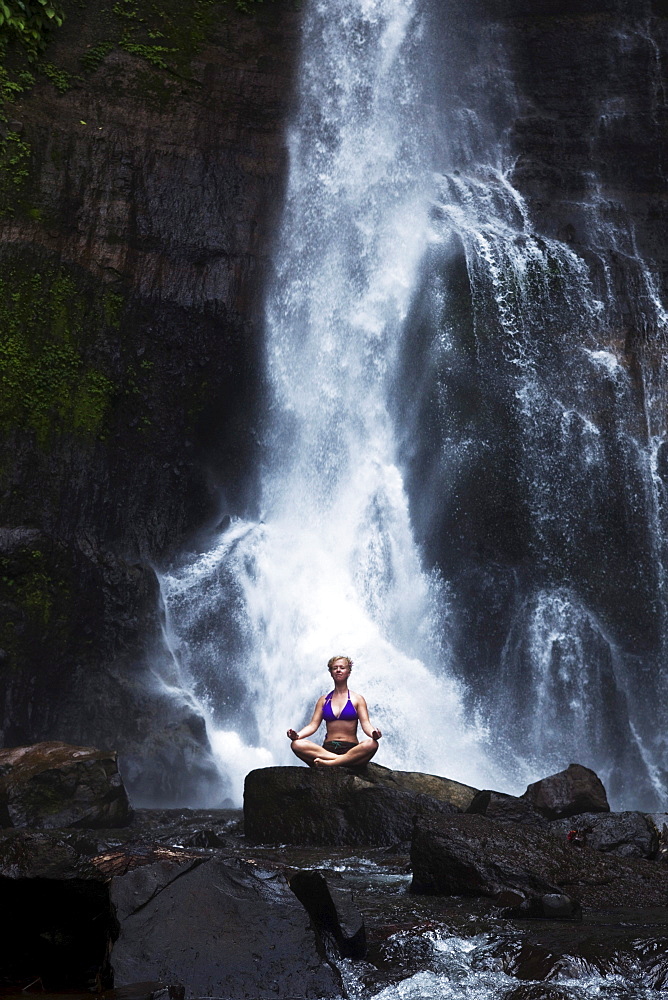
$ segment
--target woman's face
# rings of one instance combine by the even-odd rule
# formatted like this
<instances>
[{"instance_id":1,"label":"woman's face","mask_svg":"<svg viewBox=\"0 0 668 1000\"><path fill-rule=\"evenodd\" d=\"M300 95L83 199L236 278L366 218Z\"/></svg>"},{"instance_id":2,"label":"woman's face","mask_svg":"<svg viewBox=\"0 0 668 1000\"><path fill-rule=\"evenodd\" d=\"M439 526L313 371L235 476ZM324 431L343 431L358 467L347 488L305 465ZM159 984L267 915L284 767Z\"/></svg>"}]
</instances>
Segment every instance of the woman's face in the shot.
<instances>
[{"instance_id":1,"label":"woman's face","mask_svg":"<svg viewBox=\"0 0 668 1000\"><path fill-rule=\"evenodd\" d=\"M334 681L341 681L347 679L351 672L350 666L345 658L338 658L330 667L330 673Z\"/></svg>"}]
</instances>

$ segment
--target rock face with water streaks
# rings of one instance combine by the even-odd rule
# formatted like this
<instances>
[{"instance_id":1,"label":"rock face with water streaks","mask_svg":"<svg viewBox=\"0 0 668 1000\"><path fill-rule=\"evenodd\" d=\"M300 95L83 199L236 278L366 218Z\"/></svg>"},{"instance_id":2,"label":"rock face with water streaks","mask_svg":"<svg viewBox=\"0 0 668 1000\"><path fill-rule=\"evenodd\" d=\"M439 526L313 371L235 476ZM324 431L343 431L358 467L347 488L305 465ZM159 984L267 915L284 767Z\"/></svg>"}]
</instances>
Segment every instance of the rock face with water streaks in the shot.
<instances>
[{"instance_id":1,"label":"rock face with water streaks","mask_svg":"<svg viewBox=\"0 0 668 1000\"><path fill-rule=\"evenodd\" d=\"M414 390L404 412L421 407L420 422L406 452L413 467L409 488L418 535L451 587L455 660L487 710L493 730L511 744L539 746L554 761L568 745L600 769L614 760L608 788L616 803L662 809L661 797L642 757L663 754L653 735L664 729L653 679L662 674L666 626L665 555L660 538L665 537L666 445L666 379L662 349L667 284L665 173L668 13L664 0L479 1L463 7L454 0L438 5L442 26L451 25L442 66L445 106L472 108L479 131L492 137L493 154L478 148L476 137L453 155L455 169L438 210L461 207L476 235L470 242L455 218L435 283L447 302L440 325L449 345L438 362L438 335L422 301L415 304L414 337L406 351L405 384ZM505 182L512 184L517 197L499 210ZM493 219L509 227L507 243L495 237ZM484 190L488 201L482 211L476 199ZM458 199L464 188L473 211ZM424 491L436 475L441 487ZM492 177L501 164L503 184Z\"/></svg>"}]
</instances>

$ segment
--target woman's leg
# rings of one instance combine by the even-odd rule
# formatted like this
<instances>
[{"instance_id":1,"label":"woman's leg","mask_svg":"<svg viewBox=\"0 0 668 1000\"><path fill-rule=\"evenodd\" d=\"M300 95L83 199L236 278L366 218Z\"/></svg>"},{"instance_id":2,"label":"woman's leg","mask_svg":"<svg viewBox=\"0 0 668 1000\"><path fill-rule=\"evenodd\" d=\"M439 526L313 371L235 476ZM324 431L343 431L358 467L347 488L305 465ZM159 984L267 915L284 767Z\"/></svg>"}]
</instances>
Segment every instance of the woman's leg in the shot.
<instances>
[{"instance_id":1,"label":"woman's leg","mask_svg":"<svg viewBox=\"0 0 668 1000\"><path fill-rule=\"evenodd\" d=\"M329 761L330 758L337 759L336 755L307 739L301 739L291 742L291 748L294 754L312 767L317 757Z\"/></svg>"},{"instance_id":2,"label":"woman's leg","mask_svg":"<svg viewBox=\"0 0 668 1000\"><path fill-rule=\"evenodd\" d=\"M314 760L315 766L360 766L367 763L376 753L379 745L377 741L369 738L353 747L344 754L340 755L328 754L321 751Z\"/></svg>"}]
</instances>

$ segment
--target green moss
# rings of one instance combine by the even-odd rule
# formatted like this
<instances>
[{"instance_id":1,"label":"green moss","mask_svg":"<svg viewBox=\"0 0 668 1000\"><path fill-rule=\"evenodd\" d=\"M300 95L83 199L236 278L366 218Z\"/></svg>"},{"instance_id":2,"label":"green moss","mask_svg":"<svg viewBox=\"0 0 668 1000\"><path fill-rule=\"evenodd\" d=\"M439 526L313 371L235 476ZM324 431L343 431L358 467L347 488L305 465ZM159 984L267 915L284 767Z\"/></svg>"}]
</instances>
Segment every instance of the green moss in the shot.
<instances>
[{"instance_id":1,"label":"green moss","mask_svg":"<svg viewBox=\"0 0 668 1000\"><path fill-rule=\"evenodd\" d=\"M131 54L139 56L145 59L153 66L159 69L167 70L169 67L166 61L165 56L173 54L176 50L170 47L158 45L150 45L135 43L124 39L119 43L120 47Z\"/></svg>"},{"instance_id":2,"label":"green moss","mask_svg":"<svg viewBox=\"0 0 668 1000\"><path fill-rule=\"evenodd\" d=\"M109 53L114 49L115 44L112 40L102 41L88 49L80 58L80 63L83 69L88 73L94 72L101 64Z\"/></svg>"},{"instance_id":3,"label":"green moss","mask_svg":"<svg viewBox=\"0 0 668 1000\"><path fill-rule=\"evenodd\" d=\"M2 665L10 668L22 659L27 647L40 643L47 634L53 648L65 642L71 613L72 596L68 582L62 574L50 564L48 557L39 549L23 549L9 557L0 557L0 647L7 655Z\"/></svg>"},{"instance_id":4,"label":"green moss","mask_svg":"<svg viewBox=\"0 0 668 1000\"><path fill-rule=\"evenodd\" d=\"M104 291L102 298L102 310L105 325L113 329L117 330L120 326L121 317L125 302L124 296L113 290L108 289Z\"/></svg>"},{"instance_id":5,"label":"green moss","mask_svg":"<svg viewBox=\"0 0 668 1000\"><path fill-rule=\"evenodd\" d=\"M7 217L14 214L30 172L31 146L17 133L9 130L0 141L0 218Z\"/></svg>"},{"instance_id":6,"label":"green moss","mask_svg":"<svg viewBox=\"0 0 668 1000\"><path fill-rule=\"evenodd\" d=\"M95 340L97 329L90 330L91 322L100 328L118 328L123 300L117 293L106 291L91 311L89 299L65 270L28 274L12 269L0 279L0 427L4 430L32 430L40 446L46 446L52 435L66 432L82 435L100 434L112 399L118 388L105 372L90 362L86 345Z\"/></svg>"},{"instance_id":7,"label":"green moss","mask_svg":"<svg viewBox=\"0 0 668 1000\"><path fill-rule=\"evenodd\" d=\"M235 5L236 9L244 13L249 14L253 13L253 8L258 4L262 3L264 0L235 0Z\"/></svg>"}]
</instances>

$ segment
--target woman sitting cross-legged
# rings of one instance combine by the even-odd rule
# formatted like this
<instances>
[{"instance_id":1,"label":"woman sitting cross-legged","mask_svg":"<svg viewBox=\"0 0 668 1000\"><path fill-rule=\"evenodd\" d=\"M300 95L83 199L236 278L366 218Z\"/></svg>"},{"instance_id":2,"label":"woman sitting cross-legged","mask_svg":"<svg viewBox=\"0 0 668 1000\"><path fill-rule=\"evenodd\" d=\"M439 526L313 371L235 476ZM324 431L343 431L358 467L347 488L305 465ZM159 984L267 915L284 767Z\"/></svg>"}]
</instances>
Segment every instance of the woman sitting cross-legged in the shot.
<instances>
[{"instance_id":1,"label":"woman sitting cross-legged","mask_svg":"<svg viewBox=\"0 0 668 1000\"><path fill-rule=\"evenodd\" d=\"M310 766L359 766L367 763L376 753L382 733L370 724L365 698L347 688L353 661L344 655L331 658L327 665L336 687L329 694L319 697L311 721L298 732L293 729L287 731L293 752ZM305 738L316 732L324 719L327 726L326 736L322 747ZM358 723L369 738L360 743L357 738Z\"/></svg>"}]
</instances>

